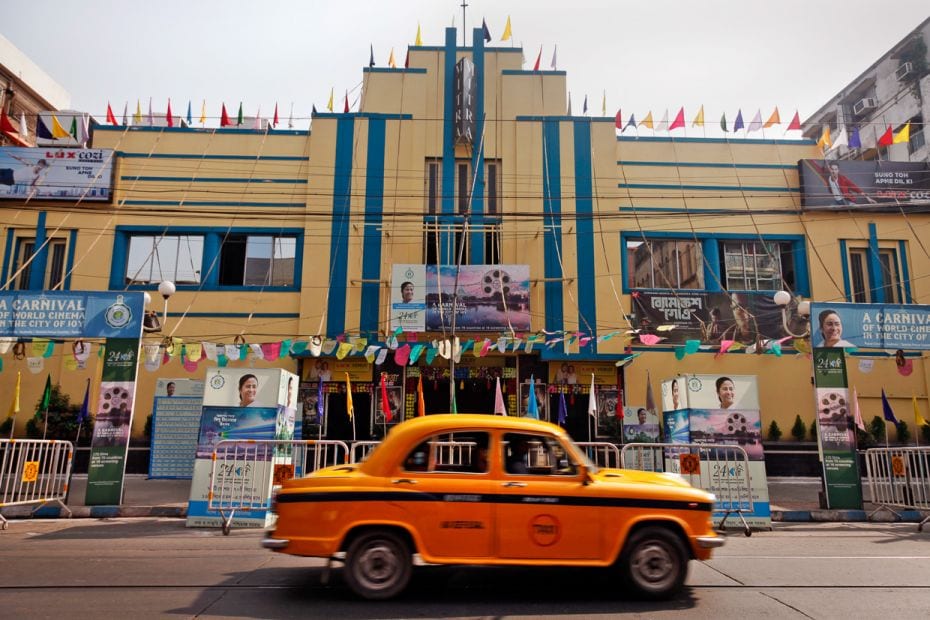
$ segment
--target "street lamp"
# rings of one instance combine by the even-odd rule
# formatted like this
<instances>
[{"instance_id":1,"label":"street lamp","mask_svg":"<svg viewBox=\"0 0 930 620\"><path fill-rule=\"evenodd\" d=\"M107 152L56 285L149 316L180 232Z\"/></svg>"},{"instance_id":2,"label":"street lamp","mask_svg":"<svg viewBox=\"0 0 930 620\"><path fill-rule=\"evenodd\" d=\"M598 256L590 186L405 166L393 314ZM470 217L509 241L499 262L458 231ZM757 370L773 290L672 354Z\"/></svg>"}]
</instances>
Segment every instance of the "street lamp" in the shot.
<instances>
[{"instance_id":1,"label":"street lamp","mask_svg":"<svg viewBox=\"0 0 930 620\"><path fill-rule=\"evenodd\" d=\"M795 338L805 338L809 336L810 332L809 325L802 334L796 334L789 328L788 319L788 308L793 298L791 294L786 291L780 290L774 293L773 298L774 303L780 307L783 327L786 333ZM809 319L810 313L810 302L805 300L797 303L797 314L806 324Z\"/></svg>"},{"instance_id":2,"label":"street lamp","mask_svg":"<svg viewBox=\"0 0 930 620\"><path fill-rule=\"evenodd\" d=\"M158 291L164 299L164 309L162 321L163 325L167 325L168 299L177 291L174 283L170 281L161 281L158 287Z\"/></svg>"}]
</instances>

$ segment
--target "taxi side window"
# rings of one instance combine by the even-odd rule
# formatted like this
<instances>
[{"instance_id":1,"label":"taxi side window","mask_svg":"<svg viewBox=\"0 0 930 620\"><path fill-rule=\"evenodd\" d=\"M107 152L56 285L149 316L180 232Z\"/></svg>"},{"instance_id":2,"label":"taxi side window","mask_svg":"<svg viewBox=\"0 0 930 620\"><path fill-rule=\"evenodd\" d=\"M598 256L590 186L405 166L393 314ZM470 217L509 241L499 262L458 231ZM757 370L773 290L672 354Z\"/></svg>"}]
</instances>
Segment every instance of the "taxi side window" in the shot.
<instances>
[{"instance_id":1,"label":"taxi side window","mask_svg":"<svg viewBox=\"0 0 930 620\"><path fill-rule=\"evenodd\" d=\"M504 460L507 473L518 475L572 475L576 472L577 468L570 460L564 448L555 438L542 436L509 433L504 436Z\"/></svg>"},{"instance_id":2,"label":"taxi side window","mask_svg":"<svg viewBox=\"0 0 930 620\"><path fill-rule=\"evenodd\" d=\"M404 460L402 468L406 471L426 472L475 473L486 473L488 469L487 449L489 444L489 435L485 432L458 432L454 434L444 433L437 434L418 444Z\"/></svg>"}]
</instances>

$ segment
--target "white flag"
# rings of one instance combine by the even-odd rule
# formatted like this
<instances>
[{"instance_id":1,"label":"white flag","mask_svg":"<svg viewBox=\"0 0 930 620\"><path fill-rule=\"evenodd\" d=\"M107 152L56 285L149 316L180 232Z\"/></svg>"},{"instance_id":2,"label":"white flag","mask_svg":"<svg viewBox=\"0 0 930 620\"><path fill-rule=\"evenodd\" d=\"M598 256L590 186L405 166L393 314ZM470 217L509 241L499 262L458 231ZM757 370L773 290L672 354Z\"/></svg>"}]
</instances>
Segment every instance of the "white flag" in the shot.
<instances>
[{"instance_id":1,"label":"white flag","mask_svg":"<svg viewBox=\"0 0 930 620\"><path fill-rule=\"evenodd\" d=\"M591 383L589 395L588 412L589 415L595 418L597 417L596 392L595 394L595 376L592 372L591 379Z\"/></svg>"}]
</instances>

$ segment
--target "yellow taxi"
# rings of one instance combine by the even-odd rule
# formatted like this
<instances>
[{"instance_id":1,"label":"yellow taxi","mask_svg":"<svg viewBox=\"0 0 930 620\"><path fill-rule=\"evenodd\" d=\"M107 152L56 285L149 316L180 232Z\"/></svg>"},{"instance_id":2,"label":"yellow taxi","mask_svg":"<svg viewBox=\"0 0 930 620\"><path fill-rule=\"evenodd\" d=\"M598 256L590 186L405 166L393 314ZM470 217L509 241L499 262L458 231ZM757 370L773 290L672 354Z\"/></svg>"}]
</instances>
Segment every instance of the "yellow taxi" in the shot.
<instances>
[{"instance_id":1,"label":"yellow taxi","mask_svg":"<svg viewBox=\"0 0 930 620\"><path fill-rule=\"evenodd\" d=\"M324 468L305 477L286 481L275 497L276 523L263 540L263 546L278 552L344 562L343 579L356 594L369 599L385 599L401 593L411 578L414 553L425 563L471 565L594 566L616 570L631 593L649 599L669 598L684 586L689 559L706 560L725 540L713 530L711 518L713 495L692 487L676 475L597 467L560 427L536 420L498 415L428 415L399 424L362 463Z\"/></svg>"}]
</instances>

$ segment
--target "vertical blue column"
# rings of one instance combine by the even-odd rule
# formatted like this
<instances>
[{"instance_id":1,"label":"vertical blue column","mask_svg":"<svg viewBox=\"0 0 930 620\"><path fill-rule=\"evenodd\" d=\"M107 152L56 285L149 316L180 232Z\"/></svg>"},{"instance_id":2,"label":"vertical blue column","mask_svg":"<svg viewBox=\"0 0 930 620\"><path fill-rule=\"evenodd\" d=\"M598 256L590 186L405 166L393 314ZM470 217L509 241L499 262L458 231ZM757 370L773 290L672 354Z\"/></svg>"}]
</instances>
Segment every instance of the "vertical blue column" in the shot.
<instances>
[{"instance_id":1,"label":"vertical blue column","mask_svg":"<svg viewBox=\"0 0 930 620\"><path fill-rule=\"evenodd\" d=\"M547 331L555 331L563 329L563 275L559 259L562 247L561 240L561 187L559 122L555 120L545 120L542 127L543 135L543 197L544 253L545 327Z\"/></svg>"},{"instance_id":2,"label":"vertical blue column","mask_svg":"<svg viewBox=\"0 0 930 620\"><path fill-rule=\"evenodd\" d=\"M442 189L441 211L444 217L440 217L440 225L451 226L455 220L455 157L453 124L454 118L456 43L456 28L447 28L445 32L443 101L443 144L441 189ZM453 264L456 259L456 249L452 248L453 236L447 231L440 233L440 264Z\"/></svg>"},{"instance_id":3,"label":"vertical blue column","mask_svg":"<svg viewBox=\"0 0 930 620\"><path fill-rule=\"evenodd\" d=\"M336 145L332 210L333 212L331 230L329 300L327 306L326 335L332 337L344 333L346 303L348 280L348 242L350 219L351 182L354 134L354 117L346 115L337 120Z\"/></svg>"},{"instance_id":4,"label":"vertical blue column","mask_svg":"<svg viewBox=\"0 0 930 620\"><path fill-rule=\"evenodd\" d=\"M704 259L703 263L704 283L704 287L706 291L721 292L722 290L721 283L722 279L719 274L720 270L719 241L713 238L704 238L701 243L701 249Z\"/></svg>"},{"instance_id":5,"label":"vertical blue column","mask_svg":"<svg viewBox=\"0 0 930 620\"><path fill-rule=\"evenodd\" d=\"M885 284L879 257L879 251L877 235L877 227L875 223L869 223L868 227L869 235L868 245L869 249L868 270L869 280L871 288L871 297L872 303L885 303L884 284Z\"/></svg>"},{"instance_id":6,"label":"vertical blue column","mask_svg":"<svg viewBox=\"0 0 930 620\"><path fill-rule=\"evenodd\" d=\"M48 248L45 243L46 239L46 212L40 211L37 218L35 238L35 252L31 267L29 282L28 286L29 290L40 290L44 289L48 255Z\"/></svg>"},{"instance_id":7,"label":"vertical blue column","mask_svg":"<svg viewBox=\"0 0 930 620\"><path fill-rule=\"evenodd\" d=\"M366 171L366 187L364 225L362 255L362 282L360 317L360 331L376 335L378 331L381 265L383 205L385 143L385 120L381 118L369 118L368 123L368 137Z\"/></svg>"},{"instance_id":8,"label":"vertical blue column","mask_svg":"<svg viewBox=\"0 0 930 620\"><path fill-rule=\"evenodd\" d=\"M591 161L591 120L582 120L573 122L574 138L574 155L575 175L577 264L579 316L579 330L588 332L592 339L588 344L590 352L597 353L597 333L596 286L594 256L592 159Z\"/></svg>"},{"instance_id":9,"label":"vertical blue column","mask_svg":"<svg viewBox=\"0 0 930 620\"><path fill-rule=\"evenodd\" d=\"M484 132L484 84L485 74L484 51L484 37L482 28L475 28L473 32L473 59L475 71L475 132L472 161L472 172L475 178L474 189L471 202L472 222L476 231L471 234L470 246L471 250L471 264L480 264L484 263L485 250L484 245L485 237L483 228L485 223L484 214L485 181L484 168L484 153L482 136Z\"/></svg>"}]
</instances>

